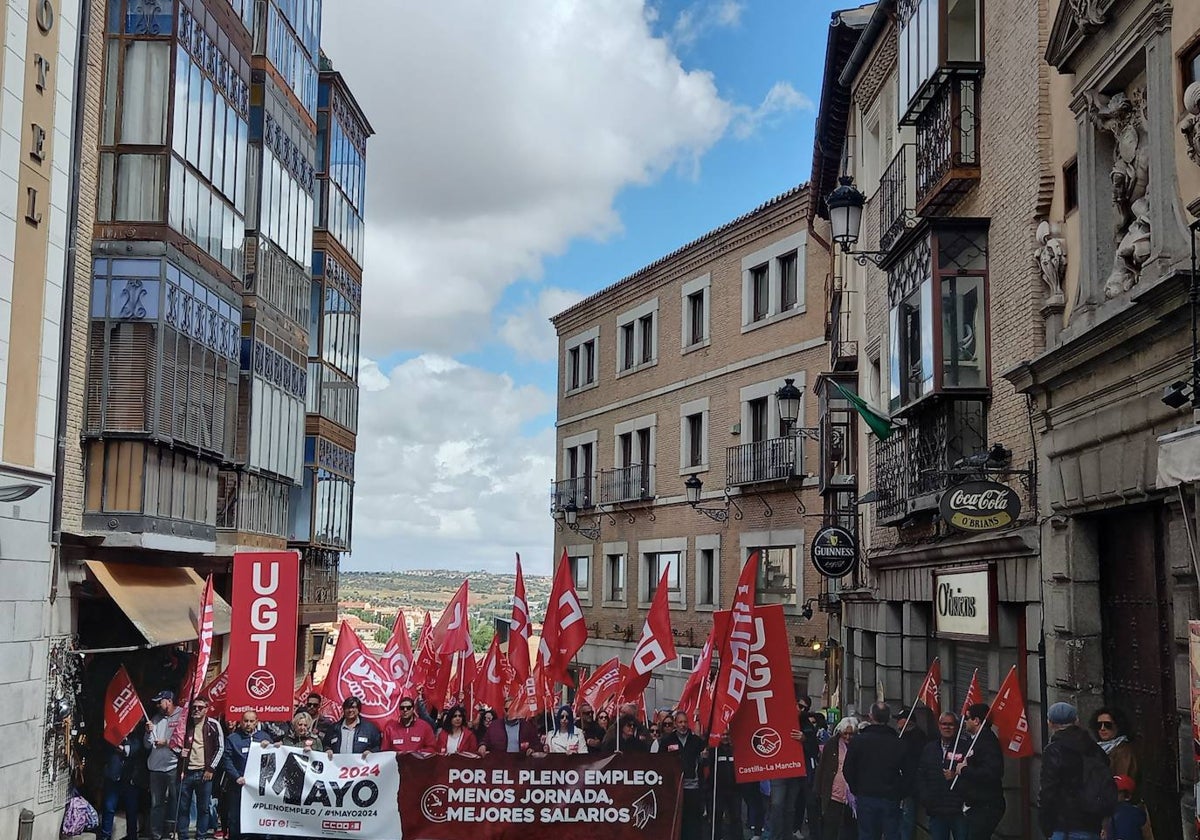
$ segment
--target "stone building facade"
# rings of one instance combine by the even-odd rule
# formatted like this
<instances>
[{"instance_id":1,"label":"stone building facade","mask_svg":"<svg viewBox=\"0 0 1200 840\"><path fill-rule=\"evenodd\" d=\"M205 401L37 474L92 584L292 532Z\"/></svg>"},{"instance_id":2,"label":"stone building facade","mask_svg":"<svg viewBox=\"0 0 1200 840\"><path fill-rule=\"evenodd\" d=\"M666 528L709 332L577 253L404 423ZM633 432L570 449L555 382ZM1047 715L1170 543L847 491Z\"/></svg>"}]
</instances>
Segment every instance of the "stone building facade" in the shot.
<instances>
[{"instance_id":1,"label":"stone building facade","mask_svg":"<svg viewBox=\"0 0 1200 840\"><path fill-rule=\"evenodd\" d=\"M1043 347L1040 303L1041 273L1030 255L1039 221L1049 211L1049 75L1041 59L1047 14L1040 3L880 1L863 23L861 9L834 15L827 63L812 180L816 215L829 219L824 201L845 174L865 200L858 240L833 260L833 287L842 289L849 312L841 327L855 346L858 394L895 422L884 440L861 425L855 487L861 518L862 566L840 589L845 711L863 711L880 696L894 706L912 704L934 657L941 663L943 709L958 711L974 674L990 699L1013 667L1027 701L1029 721L1039 721L1046 698L1040 666L1041 589L1035 446L1027 400L1002 374ZM1004 485L1020 505L1019 514L1001 530L961 531L944 519L938 505L959 484L976 481ZM1036 767L1010 760L1004 783L1009 804L1000 836L1033 837ZM965 624L950 608L953 598L975 598L975 616Z\"/></svg>"},{"instance_id":2,"label":"stone building facade","mask_svg":"<svg viewBox=\"0 0 1200 840\"><path fill-rule=\"evenodd\" d=\"M1046 272L1047 284L1037 291L1048 338L1043 348L1006 372L1006 378L1033 401L1031 417L1037 433L1048 700L1071 700L1086 714L1105 704L1124 712L1141 759L1140 789L1158 839L1195 834L1194 666L1189 663L1189 621L1199 618L1195 505L1196 471L1189 466L1200 452L1194 417L1187 416L1193 350L1188 290L1195 278L1188 233L1200 204L1200 167L1196 162L1195 113L1200 86L1200 7L1191 2L1049 2L1044 59L1050 70L1052 200L1033 250Z\"/></svg>"},{"instance_id":3,"label":"stone building facade","mask_svg":"<svg viewBox=\"0 0 1200 840\"><path fill-rule=\"evenodd\" d=\"M818 411L812 389L828 364L823 291L829 265L827 245L808 224L808 188L799 186L604 289L554 317L560 360L557 432L557 476L552 485L551 510L556 520L555 557L567 552L588 625L589 640L575 661L582 674L615 656L629 662L662 570L668 568L669 603L679 660L656 673L646 697L649 707L667 707L677 700L710 629L714 610L728 609L739 572L752 551L762 549L758 601L784 604L797 686L819 702L825 696L828 634L820 579L809 562L809 544L823 517L817 482L816 443L782 429L776 393L788 379L805 391L798 426L816 428ZM686 501L685 480L700 479L702 500L694 507Z\"/></svg>"}]
</instances>

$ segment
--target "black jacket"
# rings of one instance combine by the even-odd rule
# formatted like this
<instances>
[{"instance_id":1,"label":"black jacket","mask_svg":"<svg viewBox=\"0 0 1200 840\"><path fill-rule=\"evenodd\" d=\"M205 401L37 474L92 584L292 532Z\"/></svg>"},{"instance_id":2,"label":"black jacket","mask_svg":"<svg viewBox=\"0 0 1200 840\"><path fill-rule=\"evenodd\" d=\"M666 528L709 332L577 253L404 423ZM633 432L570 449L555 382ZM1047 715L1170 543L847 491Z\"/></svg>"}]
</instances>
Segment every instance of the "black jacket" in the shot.
<instances>
[{"instance_id":1,"label":"black jacket","mask_svg":"<svg viewBox=\"0 0 1200 840\"><path fill-rule=\"evenodd\" d=\"M1075 794L1082 782L1083 760L1087 755L1106 762L1104 752L1094 742L1088 733L1078 726L1069 726L1054 734L1050 743L1043 750L1039 799L1039 823L1047 837L1056 831L1100 833L1102 819L1085 813L1079 808Z\"/></svg>"},{"instance_id":2,"label":"black jacket","mask_svg":"<svg viewBox=\"0 0 1200 840\"><path fill-rule=\"evenodd\" d=\"M991 727L985 725L979 734L964 766L955 789L960 792L968 805L1004 805L1003 789L1004 761L1000 744Z\"/></svg>"},{"instance_id":3,"label":"black jacket","mask_svg":"<svg viewBox=\"0 0 1200 840\"><path fill-rule=\"evenodd\" d=\"M857 797L875 797L898 801L904 798L909 781L906 777L906 771L911 774L911 765L907 764L908 752L894 729L884 724L872 724L863 729L850 741L843 769L843 775L852 793Z\"/></svg>"},{"instance_id":4,"label":"black jacket","mask_svg":"<svg viewBox=\"0 0 1200 840\"><path fill-rule=\"evenodd\" d=\"M380 751L381 739L381 733L377 726L364 718L360 717L354 731L354 743L351 751L356 754L360 754L366 751L375 752ZM337 754L341 752L343 732L341 721L333 725L329 731L329 739L324 743L325 748Z\"/></svg>"},{"instance_id":5,"label":"black jacket","mask_svg":"<svg viewBox=\"0 0 1200 840\"><path fill-rule=\"evenodd\" d=\"M703 763L700 754L706 747L705 739L694 732L690 733L685 744L681 744L678 732L673 732L659 738L659 754L673 754L681 763L683 780L699 779L701 767Z\"/></svg>"},{"instance_id":6,"label":"black jacket","mask_svg":"<svg viewBox=\"0 0 1200 840\"><path fill-rule=\"evenodd\" d=\"M959 741L948 750L943 750L941 738L929 742L925 746L919 762L917 783L919 800L930 816L949 817L961 814L964 801L961 790L962 781L952 790L942 771L950 769L952 763L956 765L966 751L968 744L965 740Z\"/></svg>"},{"instance_id":7,"label":"black jacket","mask_svg":"<svg viewBox=\"0 0 1200 840\"><path fill-rule=\"evenodd\" d=\"M905 796L916 795L918 783L918 769L923 751L928 741L927 736L916 726L914 721L910 721L910 725L900 737L901 743L905 750Z\"/></svg>"}]
</instances>

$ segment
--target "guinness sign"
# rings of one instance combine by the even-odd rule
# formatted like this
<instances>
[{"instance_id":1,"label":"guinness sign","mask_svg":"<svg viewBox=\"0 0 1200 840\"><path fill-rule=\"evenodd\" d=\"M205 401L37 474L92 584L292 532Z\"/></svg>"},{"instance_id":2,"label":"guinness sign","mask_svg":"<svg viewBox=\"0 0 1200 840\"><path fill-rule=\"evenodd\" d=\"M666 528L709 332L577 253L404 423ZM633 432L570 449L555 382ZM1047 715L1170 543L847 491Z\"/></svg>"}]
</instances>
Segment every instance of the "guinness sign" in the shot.
<instances>
[{"instance_id":1,"label":"guinness sign","mask_svg":"<svg viewBox=\"0 0 1200 840\"><path fill-rule=\"evenodd\" d=\"M1021 509L1019 496L1010 486L991 481L969 481L951 487L944 492L940 504L940 515L950 526L964 532L980 532L996 530L1009 526L1016 521Z\"/></svg>"},{"instance_id":2,"label":"guinness sign","mask_svg":"<svg viewBox=\"0 0 1200 840\"><path fill-rule=\"evenodd\" d=\"M819 530L813 540L810 549L810 555L814 566L821 575L830 578L842 578L852 570L858 559L858 546L855 538L847 529L837 526L828 526Z\"/></svg>"}]
</instances>

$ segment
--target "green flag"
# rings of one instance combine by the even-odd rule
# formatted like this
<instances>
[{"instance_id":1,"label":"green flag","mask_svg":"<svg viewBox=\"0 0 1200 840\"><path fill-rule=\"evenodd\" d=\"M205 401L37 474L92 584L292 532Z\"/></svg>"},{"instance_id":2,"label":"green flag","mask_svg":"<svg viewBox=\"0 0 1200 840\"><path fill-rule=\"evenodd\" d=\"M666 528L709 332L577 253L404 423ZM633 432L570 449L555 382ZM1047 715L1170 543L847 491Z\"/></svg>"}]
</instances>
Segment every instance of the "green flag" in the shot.
<instances>
[{"instance_id":1,"label":"green flag","mask_svg":"<svg viewBox=\"0 0 1200 840\"><path fill-rule=\"evenodd\" d=\"M875 435L881 440L885 440L893 433L895 426L891 417L867 403L863 398L845 389L836 380L830 380L839 393L850 403Z\"/></svg>"}]
</instances>

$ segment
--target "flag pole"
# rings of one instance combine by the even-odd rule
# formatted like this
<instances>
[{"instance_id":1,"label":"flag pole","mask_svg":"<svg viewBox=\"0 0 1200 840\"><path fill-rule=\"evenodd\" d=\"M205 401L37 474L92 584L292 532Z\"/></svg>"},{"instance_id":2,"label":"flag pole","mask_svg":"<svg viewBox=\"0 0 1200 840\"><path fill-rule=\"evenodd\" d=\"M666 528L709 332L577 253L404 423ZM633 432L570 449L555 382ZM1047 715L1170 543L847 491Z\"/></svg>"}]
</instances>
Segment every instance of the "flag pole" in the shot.
<instances>
[{"instance_id":1,"label":"flag pole","mask_svg":"<svg viewBox=\"0 0 1200 840\"><path fill-rule=\"evenodd\" d=\"M925 687L929 680L930 673L934 664L938 663L940 658L935 656L934 660L932 660L924 678L918 693L918 697L914 700L913 707L910 711L909 716L905 718L905 723L900 732L901 738L904 734L912 717L912 711L915 710L917 703L922 702L920 698L923 696Z\"/></svg>"},{"instance_id":2,"label":"flag pole","mask_svg":"<svg viewBox=\"0 0 1200 840\"><path fill-rule=\"evenodd\" d=\"M967 714L968 707L964 705L960 719L960 723L955 743L956 748L961 740ZM970 692L970 685L974 685L977 679L978 669L977 667L973 674L972 681L968 687L968 696ZM952 758L950 770L953 771L955 761Z\"/></svg>"},{"instance_id":3,"label":"flag pole","mask_svg":"<svg viewBox=\"0 0 1200 840\"><path fill-rule=\"evenodd\" d=\"M979 728L975 733L972 739L970 746L959 763L961 765L972 753L975 745L984 728L988 726L995 705L995 701L989 705L988 711ZM959 777L955 776L950 785L952 791ZM1015 664L1010 670L1010 673L1016 670Z\"/></svg>"}]
</instances>

